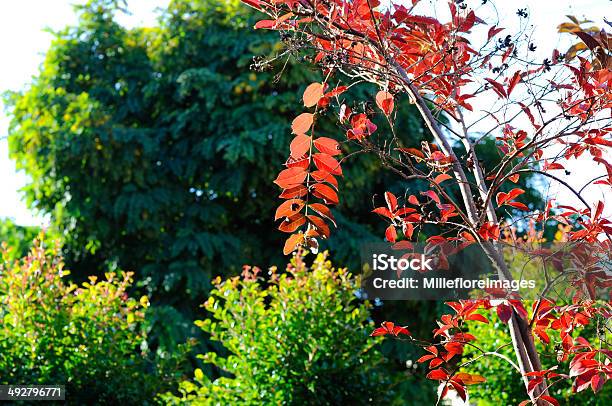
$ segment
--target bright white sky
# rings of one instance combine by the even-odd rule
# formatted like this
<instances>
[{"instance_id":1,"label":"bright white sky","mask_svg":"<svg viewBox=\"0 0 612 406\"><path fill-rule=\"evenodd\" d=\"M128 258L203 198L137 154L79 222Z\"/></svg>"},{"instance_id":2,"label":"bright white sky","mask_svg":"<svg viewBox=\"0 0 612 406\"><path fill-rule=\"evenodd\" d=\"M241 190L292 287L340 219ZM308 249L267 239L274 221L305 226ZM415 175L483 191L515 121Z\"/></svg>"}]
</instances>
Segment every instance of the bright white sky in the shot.
<instances>
[{"instance_id":1,"label":"bright white sky","mask_svg":"<svg viewBox=\"0 0 612 406\"><path fill-rule=\"evenodd\" d=\"M84 0L0 0L0 53L2 60L0 67L0 91L21 89L30 82L31 77L35 75L53 36L42 30L46 28L57 29L77 23L71 4L84 3ZM556 46L558 36L555 28L557 24L566 20L565 14L591 17L596 25L605 26L602 18L610 13L610 2L606 0L557 0L553 1L499 0L495 2L501 19L517 22L516 9L526 7L529 11L530 22L534 25L539 49L550 50ZM47 221L28 210L18 191L28 181L24 174L16 172L14 163L9 159L6 139L8 119L0 110L0 217L11 217L19 224L41 225ZM128 0L128 7L133 15L120 17L120 22L127 26L151 25L155 23L156 8L168 6L169 0ZM573 178L577 174L590 172L589 168L582 166L573 172ZM469 4L481 2L472 0ZM511 24L504 24L507 28Z\"/></svg>"}]
</instances>

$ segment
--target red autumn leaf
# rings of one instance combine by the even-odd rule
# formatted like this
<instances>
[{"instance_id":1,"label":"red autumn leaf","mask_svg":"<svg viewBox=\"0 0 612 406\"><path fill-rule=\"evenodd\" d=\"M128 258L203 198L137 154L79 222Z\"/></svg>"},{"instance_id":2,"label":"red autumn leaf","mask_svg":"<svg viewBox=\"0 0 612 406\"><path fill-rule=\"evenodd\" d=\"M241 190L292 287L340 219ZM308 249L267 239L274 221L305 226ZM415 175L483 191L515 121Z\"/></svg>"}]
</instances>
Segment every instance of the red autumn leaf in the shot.
<instances>
[{"instance_id":1,"label":"red autumn leaf","mask_svg":"<svg viewBox=\"0 0 612 406\"><path fill-rule=\"evenodd\" d=\"M507 323L510 319L512 315L512 308L509 306L505 304L499 304L496 309L498 316L503 323Z\"/></svg>"},{"instance_id":2,"label":"red autumn leaf","mask_svg":"<svg viewBox=\"0 0 612 406\"><path fill-rule=\"evenodd\" d=\"M387 205L392 212L396 212L398 204L396 196L392 193L390 192L385 192L384 195Z\"/></svg>"},{"instance_id":3,"label":"red autumn leaf","mask_svg":"<svg viewBox=\"0 0 612 406\"><path fill-rule=\"evenodd\" d=\"M505 204L524 211L529 211L529 209L524 203L516 202L509 202Z\"/></svg>"},{"instance_id":4,"label":"red autumn leaf","mask_svg":"<svg viewBox=\"0 0 612 406\"><path fill-rule=\"evenodd\" d=\"M254 27L256 29L272 29L274 28L276 24L276 20L261 20L257 22Z\"/></svg>"},{"instance_id":5,"label":"red autumn leaf","mask_svg":"<svg viewBox=\"0 0 612 406\"><path fill-rule=\"evenodd\" d=\"M427 379L436 380L445 380L448 378L448 374L444 369L440 368L439 369L433 370L428 373L426 377Z\"/></svg>"},{"instance_id":6,"label":"red autumn leaf","mask_svg":"<svg viewBox=\"0 0 612 406\"><path fill-rule=\"evenodd\" d=\"M437 367L441 365L441 364L445 361L439 358L435 358L433 359L432 359L429 365L429 368L432 369Z\"/></svg>"},{"instance_id":7,"label":"red autumn leaf","mask_svg":"<svg viewBox=\"0 0 612 406\"><path fill-rule=\"evenodd\" d=\"M481 322L486 323L488 324L489 322L487 318L480 314L476 313L475 313L466 317L466 320L480 321Z\"/></svg>"},{"instance_id":8,"label":"red autumn leaf","mask_svg":"<svg viewBox=\"0 0 612 406\"><path fill-rule=\"evenodd\" d=\"M284 217L291 217L298 213L304 206L305 202L301 199L291 199L284 202L276 209L275 216L275 220Z\"/></svg>"},{"instance_id":9,"label":"red autumn leaf","mask_svg":"<svg viewBox=\"0 0 612 406\"><path fill-rule=\"evenodd\" d=\"M318 183L312 186L313 191L313 195L324 200L327 204L338 204L338 197L336 192L330 187L320 183Z\"/></svg>"},{"instance_id":10,"label":"red autumn leaf","mask_svg":"<svg viewBox=\"0 0 612 406\"><path fill-rule=\"evenodd\" d=\"M296 233L298 234L293 234L286 240L283 251L284 255L288 255L294 251L298 246L304 242L304 235L301 233Z\"/></svg>"},{"instance_id":11,"label":"red autumn leaf","mask_svg":"<svg viewBox=\"0 0 612 406\"><path fill-rule=\"evenodd\" d=\"M391 211L388 208L384 207L378 207L373 210L374 213L381 215L390 219L392 219L395 217Z\"/></svg>"},{"instance_id":12,"label":"red autumn leaf","mask_svg":"<svg viewBox=\"0 0 612 406\"><path fill-rule=\"evenodd\" d=\"M514 200L516 197L524 193L525 193L524 189L516 188L511 190L511 191L507 193L503 192L499 192L496 197L496 199L498 206L500 206L506 204L506 202Z\"/></svg>"},{"instance_id":13,"label":"red autumn leaf","mask_svg":"<svg viewBox=\"0 0 612 406\"><path fill-rule=\"evenodd\" d=\"M324 222L324 220L316 216L312 215L308 215L307 218L310 223L314 225L319 232L319 234L325 237L326 238L328 238L330 234L330 230L328 225Z\"/></svg>"},{"instance_id":14,"label":"red autumn leaf","mask_svg":"<svg viewBox=\"0 0 612 406\"><path fill-rule=\"evenodd\" d=\"M281 171L274 182L279 186L284 189L292 188L297 186L301 184L305 179L307 175L306 171L302 168L298 167L293 167Z\"/></svg>"},{"instance_id":15,"label":"red autumn leaf","mask_svg":"<svg viewBox=\"0 0 612 406\"><path fill-rule=\"evenodd\" d=\"M416 197L417 196L411 195L410 195L408 199L408 202L413 205L420 205L420 203Z\"/></svg>"},{"instance_id":16,"label":"red autumn leaf","mask_svg":"<svg viewBox=\"0 0 612 406\"><path fill-rule=\"evenodd\" d=\"M331 221L334 225L335 226L336 225L335 220L332 214L330 209L326 206L320 203L312 203L307 206L323 217L324 217Z\"/></svg>"},{"instance_id":17,"label":"red autumn leaf","mask_svg":"<svg viewBox=\"0 0 612 406\"><path fill-rule=\"evenodd\" d=\"M389 225L385 232L385 236L386 240L392 243L395 243L397 238L397 232L394 226L393 225Z\"/></svg>"},{"instance_id":18,"label":"red autumn leaf","mask_svg":"<svg viewBox=\"0 0 612 406\"><path fill-rule=\"evenodd\" d=\"M539 397L541 398L539 399L544 400L554 406L560 406L560 403L554 398L550 396L546 395L543 395Z\"/></svg>"},{"instance_id":19,"label":"red autumn leaf","mask_svg":"<svg viewBox=\"0 0 612 406\"><path fill-rule=\"evenodd\" d=\"M310 113L302 113L295 118L292 123L291 129L294 134L304 134L309 130L313 123L314 115Z\"/></svg>"},{"instance_id":20,"label":"red autumn leaf","mask_svg":"<svg viewBox=\"0 0 612 406\"><path fill-rule=\"evenodd\" d=\"M443 173L438 175L434 178L434 182L437 184L440 184L446 180L452 179L452 177L450 175L446 174Z\"/></svg>"},{"instance_id":21,"label":"red autumn leaf","mask_svg":"<svg viewBox=\"0 0 612 406\"><path fill-rule=\"evenodd\" d=\"M498 33L505 29L503 28L496 28L496 26L491 26L488 32L488 40L489 40Z\"/></svg>"},{"instance_id":22,"label":"red autumn leaf","mask_svg":"<svg viewBox=\"0 0 612 406\"><path fill-rule=\"evenodd\" d=\"M460 380L464 385L473 385L481 383L486 382L486 378L482 376L477 374L461 373L457 373L453 378L454 379Z\"/></svg>"},{"instance_id":23,"label":"red autumn leaf","mask_svg":"<svg viewBox=\"0 0 612 406\"><path fill-rule=\"evenodd\" d=\"M324 89L324 85L321 83L311 83L305 90L303 96L304 107L311 107L317 104L319 100L323 97Z\"/></svg>"},{"instance_id":24,"label":"red autumn leaf","mask_svg":"<svg viewBox=\"0 0 612 406\"><path fill-rule=\"evenodd\" d=\"M495 81L495 80L487 78L485 78L486 81L491 84L494 91L499 95L504 98L507 98L507 94L504 88L500 83Z\"/></svg>"},{"instance_id":25,"label":"red autumn leaf","mask_svg":"<svg viewBox=\"0 0 612 406\"><path fill-rule=\"evenodd\" d=\"M278 229L283 232L288 232L288 233L296 231L300 227L305 224L306 220L305 216L300 213L295 215L282 221L279 226Z\"/></svg>"},{"instance_id":26,"label":"red autumn leaf","mask_svg":"<svg viewBox=\"0 0 612 406\"><path fill-rule=\"evenodd\" d=\"M381 323L381 327L375 329L370 335L374 337L384 335L390 334L397 337L401 334L410 336L411 334L405 327L397 326L392 322L385 321Z\"/></svg>"},{"instance_id":27,"label":"red autumn leaf","mask_svg":"<svg viewBox=\"0 0 612 406\"><path fill-rule=\"evenodd\" d=\"M406 237L406 238L411 239L413 235L414 230L414 226L410 223L405 221L404 222L402 225L402 231Z\"/></svg>"},{"instance_id":28,"label":"red autumn leaf","mask_svg":"<svg viewBox=\"0 0 612 406\"><path fill-rule=\"evenodd\" d=\"M509 97L515 86L520 82L521 78L521 73L522 72L519 71L515 72L511 79L510 79L507 92L507 96Z\"/></svg>"},{"instance_id":29,"label":"red autumn leaf","mask_svg":"<svg viewBox=\"0 0 612 406\"><path fill-rule=\"evenodd\" d=\"M440 200L439 196L432 190L427 190L429 191L421 192L421 195L427 196L437 203L440 204L441 201Z\"/></svg>"},{"instance_id":30,"label":"red autumn leaf","mask_svg":"<svg viewBox=\"0 0 612 406\"><path fill-rule=\"evenodd\" d=\"M377 106L383 111L386 116L390 115L394 108L394 101L393 97L389 92L380 90L377 94L375 98Z\"/></svg>"},{"instance_id":31,"label":"red autumn leaf","mask_svg":"<svg viewBox=\"0 0 612 406\"><path fill-rule=\"evenodd\" d=\"M332 185L337 191L338 189L338 183L334 176L329 173L329 172L322 170L317 170L312 172L311 171L311 175L317 182L321 183L322 182L326 182Z\"/></svg>"},{"instance_id":32,"label":"red autumn leaf","mask_svg":"<svg viewBox=\"0 0 612 406\"><path fill-rule=\"evenodd\" d=\"M315 147L321 152L333 156L337 155L341 153L339 143L335 140L330 138L324 137L320 137L316 139L315 138L314 143Z\"/></svg>"},{"instance_id":33,"label":"red autumn leaf","mask_svg":"<svg viewBox=\"0 0 612 406\"><path fill-rule=\"evenodd\" d=\"M278 197L286 199L291 198L302 197L306 195L307 193L307 189L304 185L300 184L300 185L288 189L284 189L282 193Z\"/></svg>"},{"instance_id":34,"label":"red autumn leaf","mask_svg":"<svg viewBox=\"0 0 612 406\"><path fill-rule=\"evenodd\" d=\"M331 173L333 175L337 175L342 176L342 170L340 164L331 156L327 154L323 153L317 153L313 155L313 159L315 164L318 169Z\"/></svg>"},{"instance_id":35,"label":"red autumn leaf","mask_svg":"<svg viewBox=\"0 0 612 406\"><path fill-rule=\"evenodd\" d=\"M337 87L331 91L325 94L325 97L331 98L339 95L346 91L349 88L346 86L339 86Z\"/></svg>"},{"instance_id":36,"label":"red autumn leaf","mask_svg":"<svg viewBox=\"0 0 612 406\"><path fill-rule=\"evenodd\" d=\"M399 209L394 213L396 217L397 216L404 216L407 214L415 213L416 211L416 209L408 207L404 207Z\"/></svg>"},{"instance_id":37,"label":"red autumn leaf","mask_svg":"<svg viewBox=\"0 0 612 406\"><path fill-rule=\"evenodd\" d=\"M297 134L290 144L291 157L295 159L299 159L300 158L309 151L310 147L310 137L306 135L302 134Z\"/></svg>"}]
</instances>

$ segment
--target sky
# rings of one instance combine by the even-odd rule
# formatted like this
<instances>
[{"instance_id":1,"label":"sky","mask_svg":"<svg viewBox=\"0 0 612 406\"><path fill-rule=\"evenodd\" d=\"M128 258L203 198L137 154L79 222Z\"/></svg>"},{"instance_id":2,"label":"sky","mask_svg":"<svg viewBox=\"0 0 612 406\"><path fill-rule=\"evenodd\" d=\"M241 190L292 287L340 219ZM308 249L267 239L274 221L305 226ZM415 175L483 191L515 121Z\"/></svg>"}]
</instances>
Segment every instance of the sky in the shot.
<instances>
[{"instance_id":1,"label":"sky","mask_svg":"<svg viewBox=\"0 0 612 406\"><path fill-rule=\"evenodd\" d=\"M78 21L71 5L85 3L85 0L0 0L0 53L1 57L0 68L0 92L23 89L37 72L44 58L44 53L53 39L53 35L44 29L49 28L57 30L69 25L74 25ZM26 175L16 171L14 162L9 159L6 139L9 121L0 100L0 218L7 217L22 225L44 225L48 220L28 210L19 191L27 182ZM129 27L155 24L158 8L167 6L170 0L128 0L128 5L131 15L121 15L117 20L122 24Z\"/></svg>"},{"instance_id":2,"label":"sky","mask_svg":"<svg viewBox=\"0 0 612 406\"><path fill-rule=\"evenodd\" d=\"M71 4L82 4L85 0L0 0L0 54L2 58L0 65L0 92L23 89L36 73L52 40L52 34L45 32L45 28L58 29L77 23ZM501 19L517 20L516 11L520 8L527 8L534 28L540 50L546 50L547 54L557 45L558 35L555 28L557 24L567 20L565 14L572 14L580 17L586 15L592 19L596 25L604 26L603 17L609 14L611 2L607 0L557 0L553 1L497 0L496 5ZM27 182L26 175L16 171L14 162L9 159L6 140L8 121L0 102L0 218L7 217L22 225L43 225L47 223L47 219L28 210L19 191ZM132 15L119 15L119 22L129 27L155 24L158 8L166 6L170 0L128 0L128 8ZM571 180L578 183L595 169L584 162L573 165ZM560 201L571 204L575 202L566 194L560 193ZM601 190L586 190L592 195L601 199ZM468 4L476 4L481 2L472 0Z\"/></svg>"}]
</instances>

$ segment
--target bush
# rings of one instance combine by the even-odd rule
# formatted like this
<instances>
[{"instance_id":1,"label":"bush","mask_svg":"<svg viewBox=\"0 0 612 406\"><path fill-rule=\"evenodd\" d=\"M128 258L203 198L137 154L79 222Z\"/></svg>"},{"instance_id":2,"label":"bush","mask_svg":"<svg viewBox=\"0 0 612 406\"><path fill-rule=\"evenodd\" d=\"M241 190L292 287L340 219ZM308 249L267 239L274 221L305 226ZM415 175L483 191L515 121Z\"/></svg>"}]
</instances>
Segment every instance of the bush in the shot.
<instances>
[{"instance_id":1,"label":"bush","mask_svg":"<svg viewBox=\"0 0 612 406\"><path fill-rule=\"evenodd\" d=\"M376 403L387 400L392 396L391 377L384 372L384 359L375 347L379 341L368 337L372 327L369 317L369 304L358 302L355 296L356 282L345 270L334 270L324 254L319 254L309 271L300 257L295 257L287 268L287 273L279 274L271 267L268 280L264 281L258 268L245 268L242 278L236 277L221 283L217 281L216 288L204 306L213 316L197 324L215 340L223 343L228 353L227 357L210 352L200 358L221 370L224 376L212 381L199 369L195 370L195 382L185 381L180 384L181 397L166 394L163 399L169 403L210 404L361 404Z\"/></svg>"},{"instance_id":2,"label":"bush","mask_svg":"<svg viewBox=\"0 0 612 406\"><path fill-rule=\"evenodd\" d=\"M130 273L106 273L106 280L98 281L94 277L80 287L64 281L64 277L70 273L63 268L62 258L58 256L58 247L45 248L43 243L36 241L29 255L18 262L10 260L5 249L0 266L0 384L66 384L66 398L69 403L86 404L94 403L143 404L152 399L163 384L159 374L147 374L146 347L139 351L139 347L144 343L143 323L148 302L146 297L136 300L127 296L126 292L132 281Z\"/></svg>"}]
</instances>

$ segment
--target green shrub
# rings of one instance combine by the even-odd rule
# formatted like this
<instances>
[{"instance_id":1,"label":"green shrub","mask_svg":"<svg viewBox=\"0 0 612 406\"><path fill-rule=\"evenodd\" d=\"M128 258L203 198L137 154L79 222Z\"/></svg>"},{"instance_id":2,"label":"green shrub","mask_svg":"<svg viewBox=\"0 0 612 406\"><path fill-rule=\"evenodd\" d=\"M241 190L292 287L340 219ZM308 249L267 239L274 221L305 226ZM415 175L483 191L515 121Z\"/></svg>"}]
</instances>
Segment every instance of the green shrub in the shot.
<instances>
[{"instance_id":1,"label":"green shrub","mask_svg":"<svg viewBox=\"0 0 612 406\"><path fill-rule=\"evenodd\" d=\"M64 277L70 273L63 268L62 258L58 256L58 246L45 248L43 243L36 241L29 255L19 261L11 261L5 249L0 266L0 384L65 384L68 403L81 404L101 403L112 404L146 404L163 385L156 371L147 375L146 347L139 349L144 340L143 325L148 299L143 296L139 301L128 297L126 292L132 281L130 273L106 273L106 280L98 281L93 277L80 287L65 281Z\"/></svg>"},{"instance_id":2,"label":"green shrub","mask_svg":"<svg viewBox=\"0 0 612 406\"><path fill-rule=\"evenodd\" d=\"M227 350L227 356L210 353L200 357L222 371L223 377L213 380L196 368L194 382L186 381L180 384L181 398L166 394L163 399L169 403L210 404L317 404L361 404L376 403L387 400L392 396L392 379L384 370L384 359L376 348L378 341L367 337L373 326L369 319L369 304L358 302L355 296L356 282L345 270L335 270L321 253L309 270L298 256L287 266L287 273L279 274L272 268L264 281L258 268L245 268L242 278L236 277L221 283L217 281L216 288L204 306L211 314L210 318L196 323L215 340L221 342Z\"/></svg>"}]
</instances>

